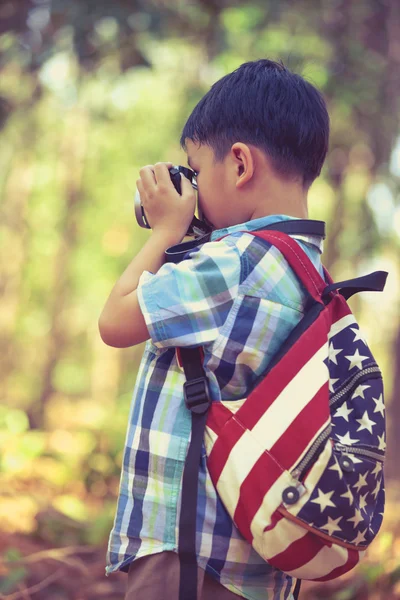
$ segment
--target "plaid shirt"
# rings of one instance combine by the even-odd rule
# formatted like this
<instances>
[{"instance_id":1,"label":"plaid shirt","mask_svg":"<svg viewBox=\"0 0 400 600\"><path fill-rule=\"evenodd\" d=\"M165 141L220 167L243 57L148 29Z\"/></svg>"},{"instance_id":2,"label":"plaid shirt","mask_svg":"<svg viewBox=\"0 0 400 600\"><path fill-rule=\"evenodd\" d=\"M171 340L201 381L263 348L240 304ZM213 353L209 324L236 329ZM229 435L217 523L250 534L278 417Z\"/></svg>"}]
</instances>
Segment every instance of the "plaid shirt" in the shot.
<instances>
[{"instance_id":1,"label":"plaid shirt","mask_svg":"<svg viewBox=\"0 0 400 600\"><path fill-rule=\"evenodd\" d=\"M272 215L213 232L210 242L190 252L190 259L177 264L165 263L155 275L145 271L139 280L138 299L151 338L146 344L138 374L129 416L116 516L109 540L106 575L119 570L127 572L131 562L138 558L163 551L177 551L181 482L191 429L191 416L183 401L184 375L176 360L175 346L203 346L205 354L204 363L212 401L234 401L245 397L284 341L303 316L305 297L302 287L278 250L246 232L260 229L274 222L294 219L285 215ZM204 450L200 469L197 518L197 557L199 566L232 592L252 600L291 599L296 580L267 564L240 534L218 497L207 470ZM321 273L322 237L292 234ZM224 235L229 236L220 241L213 241Z\"/></svg>"}]
</instances>

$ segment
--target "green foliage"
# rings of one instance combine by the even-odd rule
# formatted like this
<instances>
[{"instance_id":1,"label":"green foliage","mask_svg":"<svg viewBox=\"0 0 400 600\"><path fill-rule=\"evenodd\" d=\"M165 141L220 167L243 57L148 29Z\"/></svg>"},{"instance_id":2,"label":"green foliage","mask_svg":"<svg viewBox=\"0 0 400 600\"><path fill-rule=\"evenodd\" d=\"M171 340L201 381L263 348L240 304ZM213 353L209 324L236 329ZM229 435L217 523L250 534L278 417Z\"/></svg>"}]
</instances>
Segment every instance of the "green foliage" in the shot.
<instances>
[{"instance_id":1,"label":"green foliage","mask_svg":"<svg viewBox=\"0 0 400 600\"><path fill-rule=\"evenodd\" d=\"M15 588L18 583L23 582L28 573L26 566L17 565L10 569L6 576L0 579L0 593L5 594L10 593ZM14 561L18 561L23 557L19 549L14 547L9 547L3 554L2 558L6 561L11 563L11 566Z\"/></svg>"}]
</instances>

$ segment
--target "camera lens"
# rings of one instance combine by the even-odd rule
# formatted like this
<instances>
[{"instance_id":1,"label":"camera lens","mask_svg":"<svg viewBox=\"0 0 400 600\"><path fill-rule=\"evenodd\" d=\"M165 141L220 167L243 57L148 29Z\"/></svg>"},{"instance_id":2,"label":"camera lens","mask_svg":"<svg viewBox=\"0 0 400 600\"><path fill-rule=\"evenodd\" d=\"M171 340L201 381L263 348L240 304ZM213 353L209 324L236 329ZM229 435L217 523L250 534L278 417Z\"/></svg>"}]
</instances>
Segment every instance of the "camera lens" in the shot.
<instances>
[{"instance_id":1,"label":"camera lens","mask_svg":"<svg viewBox=\"0 0 400 600\"><path fill-rule=\"evenodd\" d=\"M191 169L180 165L171 167L169 170L171 180L177 192L181 195L181 172L191 182L192 186L196 191L198 190L195 172ZM151 225L148 223L144 209L141 203L140 195L138 190L136 190L134 201L135 214L137 222L141 228L151 229ZM196 237L210 232L211 228L208 224L194 216L186 235Z\"/></svg>"}]
</instances>

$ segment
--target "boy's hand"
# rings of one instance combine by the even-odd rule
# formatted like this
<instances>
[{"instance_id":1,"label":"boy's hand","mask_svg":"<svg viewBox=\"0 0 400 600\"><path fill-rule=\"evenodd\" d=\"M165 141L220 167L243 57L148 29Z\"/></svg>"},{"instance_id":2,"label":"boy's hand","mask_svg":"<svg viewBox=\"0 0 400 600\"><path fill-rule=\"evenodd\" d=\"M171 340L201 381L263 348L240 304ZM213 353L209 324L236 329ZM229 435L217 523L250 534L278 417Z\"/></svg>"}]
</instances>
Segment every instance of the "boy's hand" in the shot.
<instances>
[{"instance_id":1,"label":"boy's hand","mask_svg":"<svg viewBox=\"0 0 400 600\"><path fill-rule=\"evenodd\" d=\"M194 215L196 204L196 196L190 181L185 176L181 175L181 189L182 195L178 194L171 180L168 169L174 164L167 162L148 165L140 169L140 178L136 182L148 222L154 232L162 231L173 237L175 236L180 242L185 235Z\"/></svg>"}]
</instances>

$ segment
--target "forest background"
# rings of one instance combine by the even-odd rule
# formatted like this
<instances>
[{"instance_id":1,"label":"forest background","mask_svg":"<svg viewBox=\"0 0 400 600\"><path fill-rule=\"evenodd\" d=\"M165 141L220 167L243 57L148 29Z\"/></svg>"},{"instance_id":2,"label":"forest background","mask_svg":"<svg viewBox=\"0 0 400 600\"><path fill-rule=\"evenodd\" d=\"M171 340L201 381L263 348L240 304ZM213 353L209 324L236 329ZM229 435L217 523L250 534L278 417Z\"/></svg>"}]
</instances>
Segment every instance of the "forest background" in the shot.
<instances>
[{"instance_id":1,"label":"forest background","mask_svg":"<svg viewBox=\"0 0 400 600\"><path fill-rule=\"evenodd\" d=\"M400 454L400 297L400 3L396 0L271 0L242 2L223 0L1 0L0 5L0 468L0 598L44 600L123 600L126 574L104 577L106 543L114 518L128 414L142 347L123 349L107 348L98 333L98 318L112 287L149 235L137 227L132 206L139 167L160 161L187 164L178 143L180 131L192 108L214 82L246 61L262 58L278 59L318 87L326 98L331 119L330 149L322 174L309 191L310 217L328 223L323 262L337 281L380 269L390 271L384 293L363 293L349 300L384 374L388 423L387 506L382 529L363 563L353 573L329 584L303 584L301 599L363 600L400 598L400 528L396 502L400 498L397 458Z\"/></svg>"}]
</instances>

